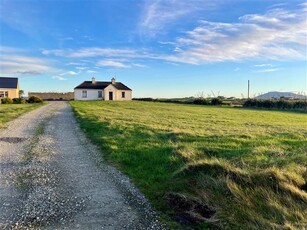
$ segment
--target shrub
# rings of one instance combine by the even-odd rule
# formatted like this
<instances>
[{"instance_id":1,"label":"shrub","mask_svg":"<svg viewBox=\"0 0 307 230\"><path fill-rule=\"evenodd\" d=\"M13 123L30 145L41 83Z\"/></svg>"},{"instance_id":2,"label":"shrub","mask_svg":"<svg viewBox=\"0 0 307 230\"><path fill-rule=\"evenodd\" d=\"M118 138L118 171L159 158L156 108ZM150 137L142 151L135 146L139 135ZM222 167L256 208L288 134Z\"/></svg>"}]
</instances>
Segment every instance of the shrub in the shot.
<instances>
[{"instance_id":1,"label":"shrub","mask_svg":"<svg viewBox=\"0 0 307 230\"><path fill-rule=\"evenodd\" d=\"M21 98L14 98L13 101L14 104L23 104L27 103L25 99Z\"/></svg>"},{"instance_id":2,"label":"shrub","mask_svg":"<svg viewBox=\"0 0 307 230\"><path fill-rule=\"evenodd\" d=\"M197 98L193 100L193 104L205 105L209 105L210 104L209 101L203 98Z\"/></svg>"},{"instance_id":3,"label":"shrub","mask_svg":"<svg viewBox=\"0 0 307 230\"><path fill-rule=\"evenodd\" d=\"M12 104L13 102L14 101L10 98L2 98L1 101L2 104Z\"/></svg>"},{"instance_id":4,"label":"shrub","mask_svg":"<svg viewBox=\"0 0 307 230\"><path fill-rule=\"evenodd\" d=\"M222 100L219 98L213 98L211 101L211 105L222 105Z\"/></svg>"},{"instance_id":5,"label":"shrub","mask_svg":"<svg viewBox=\"0 0 307 230\"><path fill-rule=\"evenodd\" d=\"M275 102L271 100L265 100L260 102L262 103L260 107L269 108L274 108L275 106Z\"/></svg>"},{"instance_id":6,"label":"shrub","mask_svg":"<svg viewBox=\"0 0 307 230\"><path fill-rule=\"evenodd\" d=\"M155 99L151 98L134 98L131 100L142 101L155 101Z\"/></svg>"},{"instance_id":7,"label":"shrub","mask_svg":"<svg viewBox=\"0 0 307 230\"><path fill-rule=\"evenodd\" d=\"M296 109L300 109L307 110L307 101L297 101L293 103L293 108Z\"/></svg>"},{"instance_id":8,"label":"shrub","mask_svg":"<svg viewBox=\"0 0 307 230\"><path fill-rule=\"evenodd\" d=\"M28 103L40 103L44 101L39 97L35 96L31 96L30 98L29 96Z\"/></svg>"},{"instance_id":9,"label":"shrub","mask_svg":"<svg viewBox=\"0 0 307 230\"><path fill-rule=\"evenodd\" d=\"M290 101L282 99L278 100L261 100L253 99L249 99L244 102L243 107L249 107L268 108L281 109L285 109L289 110L290 109L294 109L307 110L307 101L301 101L303 100L295 101Z\"/></svg>"},{"instance_id":10,"label":"shrub","mask_svg":"<svg viewBox=\"0 0 307 230\"><path fill-rule=\"evenodd\" d=\"M256 99L249 99L245 101L243 105L243 107L257 107L257 103L258 104Z\"/></svg>"}]
</instances>

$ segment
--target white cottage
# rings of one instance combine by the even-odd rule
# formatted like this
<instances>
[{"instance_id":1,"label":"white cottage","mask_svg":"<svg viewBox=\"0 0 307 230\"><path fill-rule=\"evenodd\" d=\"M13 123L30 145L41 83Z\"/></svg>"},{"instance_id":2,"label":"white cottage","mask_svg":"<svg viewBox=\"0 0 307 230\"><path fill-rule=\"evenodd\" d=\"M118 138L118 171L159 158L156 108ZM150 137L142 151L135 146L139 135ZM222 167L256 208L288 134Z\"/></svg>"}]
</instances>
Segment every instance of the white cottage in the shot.
<instances>
[{"instance_id":1,"label":"white cottage","mask_svg":"<svg viewBox=\"0 0 307 230\"><path fill-rule=\"evenodd\" d=\"M92 81L85 81L81 84L78 86L74 88L74 99L77 100L132 100L132 90L125 85L120 82L116 82L115 78L111 78L111 82L102 82L98 81L97 82L95 78L92 78Z\"/></svg>"}]
</instances>

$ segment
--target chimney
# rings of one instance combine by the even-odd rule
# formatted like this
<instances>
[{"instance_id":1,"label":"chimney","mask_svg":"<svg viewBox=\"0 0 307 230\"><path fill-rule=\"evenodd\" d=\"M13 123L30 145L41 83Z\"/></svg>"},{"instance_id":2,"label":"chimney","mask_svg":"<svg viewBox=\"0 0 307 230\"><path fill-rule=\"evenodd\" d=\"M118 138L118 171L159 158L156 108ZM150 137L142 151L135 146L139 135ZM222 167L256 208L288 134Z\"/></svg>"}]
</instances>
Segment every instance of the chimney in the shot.
<instances>
[{"instance_id":1,"label":"chimney","mask_svg":"<svg viewBox=\"0 0 307 230\"><path fill-rule=\"evenodd\" d=\"M111 83L114 84L115 84L116 80L114 77L111 79Z\"/></svg>"},{"instance_id":2,"label":"chimney","mask_svg":"<svg viewBox=\"0 0 307 230\"><path fill-rule=\"evenodd\" d=\"M96 84L96 80L95 77L92 77L92 84Z\"/></svg>"}]
</instances>

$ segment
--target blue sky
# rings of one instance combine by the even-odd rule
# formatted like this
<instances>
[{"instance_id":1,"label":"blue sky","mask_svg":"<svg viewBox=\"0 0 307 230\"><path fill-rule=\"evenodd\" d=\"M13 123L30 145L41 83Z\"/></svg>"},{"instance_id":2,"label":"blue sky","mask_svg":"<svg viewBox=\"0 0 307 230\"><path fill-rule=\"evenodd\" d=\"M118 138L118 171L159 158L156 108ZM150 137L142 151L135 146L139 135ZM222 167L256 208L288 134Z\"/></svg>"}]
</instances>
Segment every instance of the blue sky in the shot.
<instances>
[{"instance_id":1,"label":"blue sky","mask_svg":"<svg viewBox=\"0 0 307 230\"><path fill-rule=\"evenodd\" d=\"M247 96L247 80L251 81L251 96L270 91L306 92L306 49L307 29L306 14L307 5L305 1L247 0L138 0L64 0L60 1L42 0L0 0L0 76L19 77L21 88L26 91L55 91L60 92L73 91L73 88L85 80L89 80L94 76L98 80L107 81L114 77L133 89L134 97L181 97L202 95L207 96L221 95L228 96Z\"/></svg>"}]
</instances>

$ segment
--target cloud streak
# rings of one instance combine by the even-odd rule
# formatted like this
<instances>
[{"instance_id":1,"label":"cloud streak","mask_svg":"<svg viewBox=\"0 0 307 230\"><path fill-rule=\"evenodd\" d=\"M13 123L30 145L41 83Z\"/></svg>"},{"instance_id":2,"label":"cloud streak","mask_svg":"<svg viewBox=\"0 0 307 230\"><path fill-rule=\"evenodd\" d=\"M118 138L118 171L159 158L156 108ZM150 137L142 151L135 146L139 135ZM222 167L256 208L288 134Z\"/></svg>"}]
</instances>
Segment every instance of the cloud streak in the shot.
<instances>
[{"instance_id":1,"label":"cloud streak","mask_svg":"<svg viewBox=\"0 0 307 230\"><path fill-rule=\"evenodd\" d=\"M146 34L146 36L154 37L162 31L167 27L186 16L192 17L191 15L204 10L212 9L216 7L216 1L198 0L191 0L187 1L177 0L155 0L153 1L145 1L143 8L143 12L140 18L139 28L140 34Z\"/></svg>"},{"instance_id":2,"label":"cloud streak","mask_svg":"<svg viewBox=\"0 0 307 230\"><path fill-rule=\"evenodd\" d=\"M40 75L46 73L50 71L54 71L54 68L50 67L50 63L42 59L23 55L19 55L5 54L1 56L0 61L0 71L1 75L8 76L29 75Z\"/></svg>"},{"instance_id":3,"label":"cloud streak","mask_svg":"<svg viewBox=\"0 0 307 230\"><path fill-rule=\"evenodd\" d=\"M250 14L240 17L238 23L229 23L201 21L199 26L192 30L185 33L185 36L177 38L176 47L178 48L176 54L167 56L164 58L170 61L194 64L198 64L214 62L233 61L252 59L273 60L304 59L306 50L306 27L307 25L305 13L305 8L301 9L289 11L281 9L273 9L264 14Z\"/></svg>"},{"instance_id":4,"label":"cloud streak","mask_svg":"<svg viewBox=\"0 0 307 230\"><path fill-rule=\"evenodd\" d=\"M76 59L97 58L101 57L106 59L100 60L94 60L97 66L111 66L120 68L141 67L140 65L134 63L141 59L153 59L176 63L197 64L195 65L218 62L253 60L272 60L276 61L293 60L302 60L306 58L306 29L307 25L306 18L306 4L302 4L295 9L287 10L280 8L271 8L266 12L262 14L248 14L240 16L237 22L232 23L216 22L200 20L198 26L193 29L183 32L181 36L169 41L157 42L172 48L161 51L145 49L113 48L88 47L76 49L63 49L43 50L42 54L69 58L76 60ZM146 2L147 8L143 26L154 30L163 27L163 23L169 19L177 19L181 15L190 14L192 9L185 10L187 2L175 0L171 1L156 1ZM201 1L194 0L191 7L197 6ZM161 20L157 19L159 12L161 13ZM177 4L174 10L170 10L175 3ZM183 11L175 12L177 8ZM151 22L153 22L153 28L151 28Z\"/></svg>"},{"instance_id":5,"label":"cloud streak","mask_svg":"<svg viewBox=\"0 0 307 230\"><path fill-rule=\"evenodd\" d=\"M260 73L265 73L274 72L282 70L281 68L268 68L270 69L265 69L254 71Z\"/></svg>"},{"instance_id":6,"label":"cloud streak","mask_svg":"<svg viewBox=\"0 0 307 230\"><path fill-rule=\"evenodd\" d=\"M122 56L135 58L133 57L141 57L144 55L138 51L131 49L117 49L107 48L91 47L89 48L83 48L75 50L69 49L62 49L44 50L43 49L42 54L46 55L50 55L66 57L71 58L84 58L101 56L110 57L120 57Z\"/></svg>"},{"instance_id":7,"label":"cloud streak","mask_svg":"<svg viewBox=\"0 0 307 230\"><path fill-rule=\"evenodd\" d=\"M67 79L57 75L56 76L52 76L52 79L61 80L62 81L67 80Z\"/></svg>"},{"instance_id":8,"label":"cloud streak","mask_svg":"<svg viewBox=\"0 0 307 230\"><path fill-rule=\"evenodd\" d=\"M97 62L96 65L99 66L115 67L120 68L130 68L130 66L118 61L110 60L101 60Z\"/></svg>"}]
</instances>

